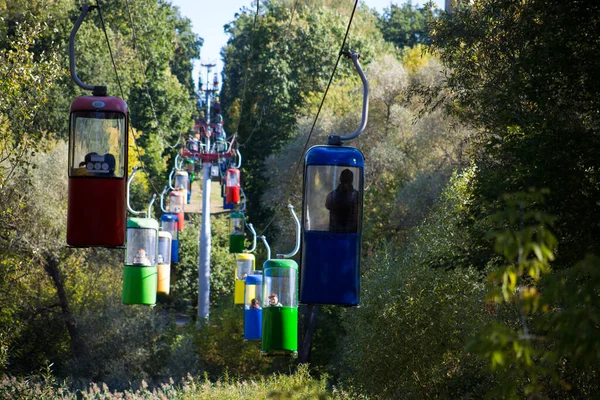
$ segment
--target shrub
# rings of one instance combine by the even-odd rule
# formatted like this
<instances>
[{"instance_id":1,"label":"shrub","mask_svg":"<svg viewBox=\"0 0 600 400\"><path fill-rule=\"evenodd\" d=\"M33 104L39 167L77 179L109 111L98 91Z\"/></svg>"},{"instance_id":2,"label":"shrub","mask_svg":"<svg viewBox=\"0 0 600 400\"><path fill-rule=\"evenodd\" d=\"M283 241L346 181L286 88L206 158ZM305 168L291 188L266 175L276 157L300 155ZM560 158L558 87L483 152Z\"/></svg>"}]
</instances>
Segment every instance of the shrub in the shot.
<instances>
[{"instance_id":1,"label":"shrub","mask_svg":"<svg viewBox=\"0 0 600 400\"><path fill-rule=\"evenodd\" d=\"M487 289L480 272L472 266L465 265L458 267L449 262L442 268L435 268L431 265L440 266L440 257L457 250L467 238L460 225L462 205L468 200L473 169L454 176L427 222L413 232L407 245L398 250L389 243L383 244L365 263L363 280L361 309L345 311L344 326L348 333L341 349L343 377L369 393L386 398L467 397L478 398L483 392L483 363L464 350L467 340L488 317L484 300Z\"/></svg>"}]
</instances>

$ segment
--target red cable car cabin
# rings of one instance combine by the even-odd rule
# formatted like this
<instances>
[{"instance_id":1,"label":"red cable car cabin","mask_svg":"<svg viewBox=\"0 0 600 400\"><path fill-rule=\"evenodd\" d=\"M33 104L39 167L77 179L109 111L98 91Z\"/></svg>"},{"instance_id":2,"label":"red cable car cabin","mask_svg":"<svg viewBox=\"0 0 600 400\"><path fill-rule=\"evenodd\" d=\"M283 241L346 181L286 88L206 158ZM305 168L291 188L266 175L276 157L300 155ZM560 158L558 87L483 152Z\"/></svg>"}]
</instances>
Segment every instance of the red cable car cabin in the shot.
<instances>
[{"instance_id":1,"label":"red cable car cabin","mask_svg":"<svg viewBox=\"0 0 600 400\"><path fill-rule=\"evenodd\" d=\"M68 196L67 243L72 246L81 247L101 246L106 247L116 247L125 245L126 219L126 186L128 135L128 105L120 98L104 96L83 96L74 100L71 105L70 124Z\"/></svg>"},{"instance_id":2,"label":"red cable car cabin","mask_svg":"<svg viewBox=\"0 0 600 400\"><path fill-rule=\"evenodd\" d=\"M227 170L226 177L226 203L231 204L238 204L240 201L240 172L237 168L232 168Z\"/></svg>"}]
</instances>

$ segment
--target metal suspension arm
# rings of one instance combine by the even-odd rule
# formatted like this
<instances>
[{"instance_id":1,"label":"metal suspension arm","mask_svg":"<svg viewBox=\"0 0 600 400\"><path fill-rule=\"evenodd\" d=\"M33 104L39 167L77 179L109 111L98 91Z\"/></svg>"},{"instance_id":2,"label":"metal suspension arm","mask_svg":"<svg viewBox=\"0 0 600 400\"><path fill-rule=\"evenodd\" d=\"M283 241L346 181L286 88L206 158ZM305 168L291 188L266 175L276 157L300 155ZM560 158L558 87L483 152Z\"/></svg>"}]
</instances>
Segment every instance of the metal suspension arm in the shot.
<instances>
[{"instance_id":1,"label":"metal suspension arm","mask_svg":"<svg viewBox=\"0 0 600 400\"><path fill-rule=\"evenodd\" d=\"M237 134L235 132L232 137L230 142L228 144L228 151L225 153L228 154L230 156L233 149L234 149L234 145Z\"/></svg>"},{"instance_id":2,"label":"metal suspension arm","mask_svg":"<svg viewBox=\"0 0 600 400\"><path fill-rule=\"evenodd\" d=\"M83 89L92 91L94 96L107 96L107 90L106 86L94 86L86 84L80 80L76 73L75 50L75 40L78 29L85 18L89 10L94 10L95 6L86 5L81 6L81 13L74 25L69 38L69 50L70 72L72 78L75 83Z\"/></svg>"},{"instance_id":3,"label":"metal suspension arm","mask_svg":"<svg viewBox=\"0 0 600 400\"><path fill-rule=\"evenodd\" d=\"M164 206L164 195L170 186L166 185L165 186L162 192L161 191L160 200L161 200L160 202L161 210L163 213L167 213L167 211Z\"/></svg>"},{"instance_id":4,"label":"metal suspension arm","mask_svg":"<svg viewBox=\"0 0 600 400\"><path fill-rule=\"evenodd\" d=\"M252 232L253 236L252 246L251 248L246 251L250 253L254 251L255 251L257 243L257 236L256 232L251 223L248 223L247 225L250 231Z\"/></svg>"},{"instance_id":5,"label":"metal suspension arm","mask_svg":"<svg viewBox=\"0 0 600 400\"><path fill-rule=\"evenodd\" d=\"M173 187L172 182L173 176L175 172L175 168L172 168L171 172L170 172L168 185L171 190L175 190L174 185Z\"/></svg>"},{"instance_id":6,"label":"metal suspension arm","mask_svg":"<svg viewBox=\"0 0 600 400\"><path fill-rule=\"evenodd\" d=\"M295 221L296 227L296 240L295 247L291 253L285 254L277 254L277 258L290 258L297 254L299 250L300 246L301 231L301 227L300 222L296 214L295 214L293 206L290 204L288 204L288 207Z\"/></svg>"},{"instance_id":7,"label":"metal suspension arm","mask_svg":"<svg viewBox=\"0 0 600 400\"><path fill-rule=\"evenodd\" d=\"M130 188L131 182L136 173L140 168L141 167L137 166L133 168L132 172L128 178L127 183L127 195L126 197L127 201L127 205L128 211L135 215L144 214L142 213L144 212L140 211L133 210L130 204Z\"/></svg>"},{"instance_id":8,"label":"metal suspension arm","mask_svg":"<svg viewBox=\"0 0 600 400\"><path fill-rule=\"evenodd\" d=\"M258 237L263 241L263 242L267 250L267 260L270 260L271 258L271 249L269 245L265 236L263 235L262 235Z\"/></svg>"},{"instance_id":9,"label":"metal suspension arm","mask_svg":"<svg viewBox=\"0 0 600 400\"><path fill-rule=\"evenodd\" d=\"M241 167L242 163L242 156L239 150L240 149L234 149L236 150L231 149L237 154L237 159L238 163L235 165L233 165L230 167L238 169Z\"/></svg>"},{"instance_id":10,"label":"metal suspension arm","mask_svg":"<svg viewBox=\"0 0 600 400\"><path fill-rule=\"evenodd\" d=\"M167 143L165 139L165 142L169 148L173 149L174 148L178 145L181 140L182 134L180 133L178 137L178 139L176 143L172 146Z\"/></svg>"},{"instance_id":11,"label":"metal suspension arm","mask_svg":"<svg viewBox=\"0 0 600 400\"><path fill-rule=\"evenodd\" d=\"M241 195L242 195L244 200L243 201L242 206L239 211L242 212L244 212L246 208L246 203L247 199L245 193L241 187L240 189Z\"/></svg>"},{"instance_id":12,"label":"metal suspension arm","mask_svg":"<svg viewBox=\"0 0 600 400\"><path fill-rule=\"evenodd\" d=\"M356 131L351 134L347 135L329 135L329 144L342 144L338 141L346 141L351 140L355 138L364 131L366 127L368 118L369 90L369 85L365 75L362 69L358 60L359 56L358 52L352 51L349 56L351 58L354 65L360 76L361 80L363 84L363 99L362 116L361 123L359 127Z\"/></svg>"},{"instance_id":13,"label":"metal suspension arm","mask_svg":"<svg viewBox=\"0 0 600 400\"><path fill-rule=\"evenodd\" d=\"M158 194L154 193L152 198L150 202L148 207L148 211L147 214L148 218L151 218L152 207L157 197L157 195Z\"/></svg>"}]
</instances>

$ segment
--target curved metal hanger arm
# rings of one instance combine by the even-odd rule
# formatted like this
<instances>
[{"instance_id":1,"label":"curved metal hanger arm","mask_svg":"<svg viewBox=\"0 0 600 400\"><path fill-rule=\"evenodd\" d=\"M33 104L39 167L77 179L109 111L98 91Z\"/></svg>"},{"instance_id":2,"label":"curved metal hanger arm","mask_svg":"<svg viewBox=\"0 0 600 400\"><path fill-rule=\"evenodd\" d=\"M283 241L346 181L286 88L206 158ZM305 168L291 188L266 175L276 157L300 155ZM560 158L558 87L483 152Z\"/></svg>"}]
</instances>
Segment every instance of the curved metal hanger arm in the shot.
<instances>
[{"instance_id":1,"label":"curved metal hanger arm","mask_svg":"<svg viewBox=\"0 0 600 400\"><path fill-rule=\"evenodd\" d=\"M271 258L271 249L269 245L265 236L263 235L262 235L258 237L263 241L263 242L267 250L267 260L270 260Z\"/></svg>"},{"instance_id":2,"label":"curved metal hanger arm","mask_svg":"<svg viewBox=\"0 0 600 400\"><path fill-rule=\"evenodd\" d=\"M160 200L161 211L164 213L166 213L169 212L165 209L164 204L164 195L170 186L166 185L165 186L162 192L161 191Z\"/></svg>"},{"instance_id":3,"label":"curved metal hanger arm","mask_svg":"<svg viewBox=\"0 0 600 400\"><path fill-rule=\"evenodd\" d=\"M164 138L163 136L163 139L164 143L170 148L172 149L176 147L179 143L181 140L181 136L182 138L181 132L178 137L178 139L176 143L172 146L168 144L168 143Z\"/></svg>"},{"instance_id":4,"label":"curved metal hanger arm","mask_svg":"<svg viewBox=\"0 0 600 400\"><path fill-rule=\"evenodd\" d=\"M296 226L296 240L295 247L292 251L291 253L285 254L277 254L277 258L290 258L297 254L299 250L300 246L301 231L301 227L300 222L297 216L294 211L294 207L290 204L288 204L288 207L293 218L294 218Z\"/></svg>"},{"instance_id":5,"label":"curved metal hanger arm","mask_svg":"<svg viewBox=\"0 0 600 400\"><path fill-rule=\"evenodd\" d=\"M181 158L179 153L177 153L174 163L175 165L175 169L179 171L180 170L182 169L183 160L179 161Z\"/></svg>"},{"instance_id":6,"label":"curved metal hanger arm","mask_svg":"<svg viewBox=\"0 0 600 400\"><path fill-rule=\"evenodd\" d=\"M148 209L147 215L150 219L151 217L152 207L157 197L157 195L158 194L154 193L152 198L149 204Z\"/></svg>"},{"instance_id":7,"label":"curved metal hanger arm","mask_svg":"<svg viewBox=\"0 0 600 400\"><path fill-rule=\"evenodd\" d=\"M242 195L244 200L243 201L242 206L239 211L242 212L244 212L246 208L246 203L247 199L245 193L241 187L240 188L241 195Z\"/></svg>"},{"instance_id":8,"label":"curved metal hanger arm","mask_svg":"<svg viewBox=\"0 0 600 400\"><path fill-rule=\"evenodd\" d=\"M127 207L128 211L135 215L139 215L144 213L141 211L137 211L133 209L132 208L130 204L130 188L131 182L133 179L135 175L140 168L141 167L137 166L133 168L132 172L128 178L127 183L127 197L126 195L127 203Z\"/></svg>"},{"instance_id":9,"label":"curved metal hanger arm","mask_svg":"<svg viewBox=\"0 0 600 400\"><path fill-rule=\"evenodd\" d=\"M254 251L255 251L257 243L257 236L256 232L251 223L248 223L247 226L252 233L253 235L252 247L251 248L246 251L250 253Z\"/></svg>"},{"instance_id":10,"label":"curved metal hanger arm","mask_svg":"<svg viewBox=\"0 0 600 400\"><path fill-rule=\"evenodd\" d=\"M74 82L84 90L90 90L94 96L107 96L107 90L106 86L94 86L86 84L80 80L76 72L75 49L75 40L78 29L85 18L89 10L93 10L97 6L91 6L86 4L81 7L81 13L76 22L70 34L69 41L69 52L70 74Z\"/></svg>"},{"instance_id":11,"label":"curved metal hanger arm","mask_svg":"<svg viewBox=\"0 0 600 400\"><path fill-rule=\"evenodd\" d=\"M360 76L363 86L363 102L361 123L358 129L350 135L330 135L328 139L330 145L341 145L341 142L351 140L355 138L363 132L366 127L368 118L369 90L369 85L366 77L362 69L358 60L360 56L357 51L352 51L348 56L351 58L354 65Z\"/></svg>"},{"instance_id":12,"label":"curved metal hanger arm","mask_svg":"<svg viewBox=\"0 0 600 400\"><path fill-rule=\"evenodd\" d=\"M174 185L173 187L172 182L173 176L175 172L175 168L172 168L171 172L170 172L168 185L171 190L175 190Z\"/></svg>"},{"instance_id":13,"label":"curved metal hanger arm","mask_svg":"<svg viewBox=\"0 0 600 400\"><path fill-rule=\"evenodd\" d=\"M238 169L241 167L242 163L242 156L239 150L240 149L237 149L233 150L237 155L237 159L238 163L235 165L234 166L232 163L231 168L235 168Z\"/></svg>"}]
</instances>

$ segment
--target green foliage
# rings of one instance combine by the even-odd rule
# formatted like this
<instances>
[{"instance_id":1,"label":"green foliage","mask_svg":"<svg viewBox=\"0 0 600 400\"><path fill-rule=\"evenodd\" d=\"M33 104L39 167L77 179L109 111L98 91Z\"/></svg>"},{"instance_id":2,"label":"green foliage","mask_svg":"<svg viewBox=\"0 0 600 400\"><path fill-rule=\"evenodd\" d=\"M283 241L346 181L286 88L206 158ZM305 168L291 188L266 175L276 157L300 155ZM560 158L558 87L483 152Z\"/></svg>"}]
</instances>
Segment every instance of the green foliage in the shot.
<instances>
[{"instance_id":1,"label":"green foliage","mask_svg":"<svg viewBox=\"0 0 600 400\"><path fill-rule=\"evenodd\" d=\"M125 306L120 303L120 292L101 303L101 313L96 310L83 310L77 317L81 338L85 343L85 355L71 359L61 375L72 375L73 383L79 385L85 382L94 381L107 383L112 389L123 389L128 387L128 382L145 379L151 381L170 377L173 371L168 370L171 348L170 344L174 337L175 323L168 316L160 315L156 309L140 306ZM182 363L188 361L183 357Z\"/></svg>"},{"instance_id":2,"label":"green foliage","mask_svg":"<svg viewBox=\"0 0 600 400\"><path fill-rule=\"evenodd\" d=\"M565 396L560 388L567 391L592 394L597 386L586 381L596 373L600 352L597 342L600 332L594 322L599 320L598 295L600 288L600 275L598 271L598 257L590 256L567 271L551 274L549 263L555 259L556 239L550 229L554 220L540 210L544 197L542 192L532 191L505 196L503 209L493 216L494 223L501 229L493 231L496 252L502 254L507 264L495 269L489 276L490 280L500 286L489 292L489 300L506 304L504 308L514 312L483 328L469 344L468 348L488 360L491 370L496 371L498 385L490 392L490 396L501 398L518 398L522 396ZM571 379L579 386L574 391Z\"/></svg>"},{"instance_id":3,"label":"green foliage","mask_svg":"<svg viewBox=\"0 0 600 400\"><path fill-rule=\"evenodd\" d=\"M391 243L382 244L364 263L361 292L361 305L359 309L346 311L343 320L347 338L340 344L342 377L371 394L384 398L421 398L430 397L453 398L478 398L483 394L488 383L482 368L482 363L464 349L468 338L477 331L480 325L489 319L484 300L487 289L475 267L464 264L450 269L431 268L433 263L446 256L453 246L458 251L463 233L464 206L471 194L474 174L468 170L465 174L455 176L443 193L427 221L415 229L404 247L397 248Z\"/></svg>"},{"instance_id":4,"label":"green foliage","mask_svg":"<svg viewBox=\"0 0 600 400\"><path fill-rule=\"evenodd\" d=\"M31 157L41 150L41 145L47 133L39 111L47 105L49 91L55 84L59 76L57 57L54 53L57 48L53 47L47 52L35 54L35 47L43 35L43 25L39 19L34 18L30 25L17 22L12 27L14 36L0 44L0 188L4 188L12 179L18 167L32 168ZM13 209L9 207L1 207L0 215L2 228L15 227ZM5 204L14 199L16 193L3 190L0 196L0 203Z\"/></svg>"},{"instance_id":5,"label":"green foliage","mask_svg":"<svg viewBox=\"0 0 600 400\"><path fill-rule=\"evenodd\" d=\"M378 22L378 26L381 30L386 41L392 42L396 46L401 49L405 47L414 47L419 44L427 44L430 40L428 23L431 23L435 14L433 10L428 7L424 7L420 8L416 7L409 1L400 6L391 3L389 8L385 8L383 13Z\"/></svg>"},{"instance_id":6,"label":"green foliage","mask_svg":"<svg viewBox=\"0 0 600 400\"><path fill-rule=\"evenodd\" d=\"M517 280L527 275L537 282L543 273L550 273L549 263L554 260L557 243L556 238L550 230L554 220L539 210L531 209L538 203L543 202L543 192L537 192L533 191L504 196L505 208L492 216L496 226L502 227L502 229L491 233L495 240L495 251L504 256L509 266L496 270L489 278L493 280L498 280L502 282L502 290L493 298L497 301L503 300L508 301L513 297L517 284ZM538 308L536 304L529 304L527 308L534 311ZM524 293L525 298L529 297L529 293Z\"/></svg>"},{"instance_id":7,"label":"green foliage","mask_svg":"<svg viewBox=\"0 0 600 400\"><path fill-rule=\"evenodd\" d=\"M234 378L227 375L213 382L203 379L188 376L177 385L173 380L158 387L152 388L143 380L139 389L129 389L121 391L112 390L106 385L92 383L85 389L76 392L68 390L64 384L58 384L48 374L33 377L27 380L8 377L2 377L0 381L0 394L5 398L22 398L37 399L50 398L73 399L79 398L104 400L126 398L162 399L166 398L219 400L226 399L256 398L265 399L324 399L347 399L351 398L348 393L338 389L329 390L325 379L316 380L311 377L307 367L300 367L295 373L288 375L279 374L266 378L258 378L254 380L243 380Z\"/></svg>"},{"instance_id":8,"label":"green foliage","mask_svg":"<svg viewBox=\"0 0 600 400\"><path fill-rule=\"evenodd\" d=\"M451 90L452 108L466 122L478 126L481 131L475 156L481 179L478 184L477 197L489 204L497 202L503 193L525 192L529 187L548 188L551 194L546 200L545 212L556 217L556 234L562 248L554 264L555 269L570 268L588 251L598 253L599 209L595 201L600 197L598 154L600 150L598 113L598 65L590 61L600 58L600 46L592 39L600 34L592 16L600 16L600 5L596 3L542 0L524 2L516 0L476 1L473 6L464 4L451 15L444 15L436 23L433 36L433 47L449 70L448 83Z\"/></svg>"},{"instance_id":9,"label":"green foliage","mask_svg":"<svg viewBox=\"0 0 600 400\"><path fill-rule=\"evenodd\" d=\"M232 308L229 304L227 308L212 310L210 318L196 337L196 346L198 354L207 366L206 371L213 380L227 373L237 376L249 377L258 376L272 371L272 360L262 357L260 353L260 342L256 341L245 342L243 330L244 313L243 308Z\"/></svg>"}]
</instances>

